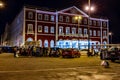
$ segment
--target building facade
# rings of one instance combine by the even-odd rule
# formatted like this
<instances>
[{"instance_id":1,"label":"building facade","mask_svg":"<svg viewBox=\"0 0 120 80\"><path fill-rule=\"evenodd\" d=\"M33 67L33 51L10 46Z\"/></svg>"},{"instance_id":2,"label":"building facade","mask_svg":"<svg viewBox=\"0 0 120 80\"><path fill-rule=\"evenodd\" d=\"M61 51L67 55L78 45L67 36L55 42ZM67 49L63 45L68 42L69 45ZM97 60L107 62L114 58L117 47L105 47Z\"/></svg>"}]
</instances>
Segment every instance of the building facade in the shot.
<instances>
[{"instance_id":1,"label":"building facade","mask_svg":"<svg viewBox=\"0 0 120 80\"><path fill-rule=\"evenodd\" d=\"M87 48L88 42L88 32L90 36L90 38L89 36L90 44L91 45L104 44L108 44L109 42L109 37L108 32L109 34L109 28L108 19L93 18L88 16L87 14L76 7L74 6L58 11L47 11L36 8L33 8L24 6L24 7L22 10L14 20L10 26L10 44L11 46L15 46L30 45L37 45L33 43L28 43L31 42L38 42L37 46L44 47L54 47L56 46L60 48ZM75 17L79 17L80 16L83 18L81 19L75 19ZM89 25L88 22L88 17L89 19ZM89 28L89 33L88 30L88 26Z\"/></svg>"}]
</instances>

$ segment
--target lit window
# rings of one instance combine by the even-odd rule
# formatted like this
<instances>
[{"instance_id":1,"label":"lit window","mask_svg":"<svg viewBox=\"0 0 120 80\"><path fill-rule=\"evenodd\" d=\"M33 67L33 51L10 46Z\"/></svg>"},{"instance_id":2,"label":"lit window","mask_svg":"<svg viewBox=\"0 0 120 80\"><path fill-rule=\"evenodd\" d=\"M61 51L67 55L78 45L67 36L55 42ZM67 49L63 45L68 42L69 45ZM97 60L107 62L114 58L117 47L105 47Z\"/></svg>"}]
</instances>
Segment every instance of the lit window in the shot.
<instances>
[{"instance_id":1,"label":"lit window","mask_svg":"<svg viewBox=\"0 0 120 80\"><path fill-rule=\"evenodd\" d=\"M44 28L44 32L48 33L48 26L45 26Z\"/></svg>"},{"instance_id":2,"label":"lit window","mask_svg":"<svg viewBox=\"0 0 120 80\"><path fill-rule=\"evenodd\" d=\"M67 15L66 20L66 22L69 22L69 18L70 19Z\"/></svg>"},{"instance_id":3,"label":"lit window","mask_svg":"<svg viewBox=\"0 0 120 80\"><path fill-rule=\"evenodd\" d=\"M63 16L59 16L59 21L63 22Z\"/></svg>"},{"instance_id":4,"label":"lit window","mask_svg":"<svg viewBox=\"0 0 120 80\"><path fill-rule=\"evenodd\" d=\"M106 36L107 35L105 30L104 32L103 30L103 36Z\"/></svg>"},{"instance_id":5,"label":"lit window","mask_svg":"<svg viewBox=\"0 0 120 80\"><path fill-rule=\"evenodd\" d=\"M76 28L72 28L72 34L76 34Z\"/></svg>"},{"instance_id":6,"label":"lit window","mask_svg":"<svg viewBox=\"0 0 120 80\"><path fill-rule=\"evenodd\" d=\"M45 20L49 20L49 15L45 14L44 19Z\"/></svg>"},{"instance_id":7,"label":"lit window","mask_svg":"<svg viewBox=\"0 0 120 80\"><path fill-rule=\"evenodd\" d=\"M42 25L38 25L38 32L42 32Z\"/></svg>"},{"instance_id":8,"label":"lit window","mask_svg":"<svg viewBox=\"0 0 120 80\"><path fill-rule=\"evenodd\" d=\"M27 33L29 34L33 33L33 24L28 24Z\"/></svg>"},{"instance_id":9,"label":"lit window","mask_svg":"<svg viewBox=\"0 0 120 80\"><path fill-rule=\"evenodd\" d=\"M96 30L93 31L93 36L96 36Z\"/></svg>"},{"instance_id":10,"label":"lit window","mask_svg":"<svg viewBox=\"0 0 120 80\"><path fill-rule=\"evenodd\" d=\"M76 21L75 17L72 17L72 23L77 23L77 19Z\"/></svg>"},{"instance_id":11,"label":"lit window","mask_svg":"<svg viewBox=\"0 0 120 80\"><path fill-rule=\"evenodd\" d=\"M70 34L70 27L66 27L66 34Z\"/></svg>"},{"instance_id":12,"label":"lit window","mask_svg":"<svg viewBox=\"0 0 120 80\"><path fill-rule=\"evenodd\" d=\"M63 26L59 26L59 34L62 34L63 32Z\"/></svg>"},{"instance_id":13,"label":"lit window","mask_svg":"<svg viewBox=\"0 0 120 80\"><path fill-rule=\"evenodd\" d=\"M54 26L52 26L50 32L53 33L54 33Z\"/></svg>"},{"instance_id":14,"label":"lit window","mask_svg":"<svg viewBox=\"0 0 120 80\"><path fill-rule=\"evenodd\" d=\"M42 20L42 14L38 14L38 20Z\"/></svg>"},{"instance_id":15,"label":"lit window","mask_svg":"<svg viewBox=\"0 0 120 80\"><path fill-rule=\"evenodd\" d=\"M28 17L29 19L33 19L33 12L28 12Z\"/></svg>"},{"instance_id":16,"label":"lit window","mask_svg":"<svg viewBox=\"0 0 120 80\"><path fill-rule=\"evenodd\" d=\"M78 28L78 34L82 34L82 29L80 28Z\"/></svg>"},{"instance_id":17,"label":"lit window","mask_svg":"<svg viewBox=\"0 0 120 80\"><path fill-rule=\"evenodd\" d=\"M53 15L51 15L51 21L54 21L55 20Z\"/></svg>"},{"instance_id":18,"label":"lit window","mask_svg":"<svg viewBox=\"0 0 120 80\"><path fill-rule=\"evenodd\" d=\"M87 29L84 29L84 35L87 35Z\"/></svg>"},{"instance_id":19,"label":"lit window","mask_svg":"<svg viewBox=\"0 0 120 80\"><path fill-rule=\"evenodd\" d=\"M90 30L90 36L92 36L92 30Z\"/></svg>"}]
</instances>

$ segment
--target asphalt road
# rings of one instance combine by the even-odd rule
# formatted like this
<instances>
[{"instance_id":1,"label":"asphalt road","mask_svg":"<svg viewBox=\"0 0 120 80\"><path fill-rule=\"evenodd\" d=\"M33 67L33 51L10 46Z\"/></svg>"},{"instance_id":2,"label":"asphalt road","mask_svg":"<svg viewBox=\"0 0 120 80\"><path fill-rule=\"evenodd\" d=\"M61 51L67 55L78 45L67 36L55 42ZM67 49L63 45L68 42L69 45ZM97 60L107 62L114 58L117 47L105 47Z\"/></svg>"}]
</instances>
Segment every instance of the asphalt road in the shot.
<instances>
[{"instance_id":1,"label":"asphalt road","mask_svg":"<svg viewBox=\"0 0 120 80\"><path fill-rule=\"evenodd\" d=\"M100 61L99 57L91 57L89 58L85 56L79 57L81 58L64 59L60 57L59 58L47 57L23 57L15 58L14 59L13 54L7 53L8 54L5 53L1 54L0 55L0 80L120 80L120 64L119 62L115 63L111 63L110 61L110 68L105 68L101 66L100 67L101 59Z\"/></svg>"}]
</instances>

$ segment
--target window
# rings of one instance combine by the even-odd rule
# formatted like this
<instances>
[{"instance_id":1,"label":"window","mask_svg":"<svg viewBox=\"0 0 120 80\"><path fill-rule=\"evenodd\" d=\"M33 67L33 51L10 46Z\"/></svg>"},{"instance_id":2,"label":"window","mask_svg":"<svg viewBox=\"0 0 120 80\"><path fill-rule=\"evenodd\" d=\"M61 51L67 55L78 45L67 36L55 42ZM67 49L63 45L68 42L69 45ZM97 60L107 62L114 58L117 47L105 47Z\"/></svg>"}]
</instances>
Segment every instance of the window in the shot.
<instances>
[{"instance_id":1,"label":"window","mask_svg":"<svg viewBox=\"0 0 120 80\"><path fill-rule=\"evenodd\" d=\"M97 25L100 26L101 26L100 21L97 21Z\"/></svg>"},{"instance_id":2,"label":"window","mask_svg":"<svg viewBox=\"0 0 120 80\"><path fill-rule=\"evenodd\" d=\"M27 34L28 33L29 34L33 33L33 24L28 24Z\"/></svg>"},{"instance_id":3,"label":"window","mask_svg":"<svg viewBox=\"0 0 120 80\"><path fill-rule=\"evenodd\" d=\"M70 19L68 15L66 18L66 22L67 22L71 21L68 19Z\"/></svg>"},{"instance_id":4,"label":"window","mask_svg":"<svg viewBox=\"0 0 120 80\"><path fill-rule=\"evenodd\" d=\"M103 27L107 27L107 23L105 22L103 22Z\"/></svg>"},{"instance_id":5,"label":"window","mask_svg":"<svg viewBox=\"0 0 120 80\"><path fill-rule=\"evenodd\" d=\"M96 36L96 30L93 31L93 36Z\"/></svg>"},{"instance_id":6,"label":"window","mask_svg":"<svg viewBox=\"0 0 120 80\"><path fill-rule=\"evenodd\" d=\"M82 28L78 28L78 34L82 34Z\"/></svg>"},{"instance_id":7,"label":"window","mask_svg":"<svg viewBox=\"0 0 120 80\"><path fill-rule=\"evenodd\" d=\"M92 20L89 20L89 25L92 25Z\"/></svg>"},{"instance_id":8,"label":"window","mask_svg":"<svg viewBox=\"0 0 120 80\"><path fill-rule=\"evenodd\" d=\"M45 14L44 19L45 20L49 20L49 15Z\"/></svg>"},{"instance_id":9,"label":"window","mask_svg":"<svg viewBox=\"0 0 120 80\"><path fill-rule=\"evenodd\" d=\"M48 47L48 40L45 40L44 43L44 47Z\"/></svg>"},{"instance_id":10,"label":"window","mask_svg":"<svg viewBox=\"0 0 120 80\"><path fill-rule=\"evenodd\" d=\"M98 31L98 36L100 36L100 31Z\"/></svg>"},{"instance_id":11,"label":"window","mask_svg":"<svg viewBox=\"0 0 120 80\"><path fill-rule=\"evenodd\" d=\"M103 36L107 36L106 31L103 31Z\"/></svg>"},{"instance_id":12,"label":"window","mask_svg":"<svg viewBox=\"0 0 120 80\"><path fill-rule=\"evenodd\" d=\"M87 24L87 19L85 17L84 22L84 24Z\"/></svg>"},{"instance_id":13,"label":"window","mask_svg":"<svg viewBox=\"0 0 120 80\"><path fill-rule=\"evenodd\" d=\"M33 19L33 12L28 12L28 17L29 19Z\"/></svg>"},{"instance_id":14,"label":"window","mask_svg":"<svg viewBox=\"0 0 120 80\"><path fill-rule=\"evenodd\" d=\"M72 23L77 23L77 19L76 21L75 17L72 17Z\"/></svg>"},{"instance_id":15,"label":"window","mask_svg":"<svg viewBox=\"0 0 120 80\"><path fill-rule=\"evenodd\" d=\"M63 22L63 16L59 16L59 21L62 22Z\"/></svg>"},{"instance_id":16,"label":"window","mask_svg":"<svg viewBox=\"0 0 120 80\"><path fill-rule=\"evenodd\" d=\"M62 34L63 32L63 26L59 26L59 34Z\"/></svg>"},{"instance_id":17,"label":"window","mask_svg":"<svg viewBox=\"0 0 120 80\"><path fill-rule=\"evenodd\" d=\"M84 35L87 35L87 29L84 29Z\"/></svg>"},{"instance_id":18,"label":"window","mask_svg":"<svg viewBox=\"0 0 120 80\"><path fill-rule=\"evenodd\" d=\"M94 26L96 26L96 21L93 21Z\"/></svg>"},{"instance_id":19,"label":"window","mask_svg":"<svg viewBox=\"0 0 120 80\"><path fill-rule=\"evenodd\" d=\"M51 15L51 21L54 21L55 20L53 15Z\"/></svg>"},{"instance_id":20,"label":"window","mask_svg":"<svg viewBox=\"0 0 120 80\"><path fill-rule=\"evenodd\" d=\"M54 40L51 40L50 42L50 46L51 48L54 47Z\"/></svg>"},{"instance_id":21,"label":"window","mask_svg":"<svg viewBox=\"0 0 120 80\"><path fill-rule=\"evenodd\" d=\"M42 20L42 14L38 14L38 20Z\"/></svg>"},{"instance_id":22,"label":"window","mask_svg":"<svg viewBox=\"0 0 120 80\"><path fill-rule=\"evenodd\" d=\"M66 27L66 34L70 34L70 27Z\"/></svg>"},{"instance_id":23,"label":"window","mask_svg":"<svg viewBox=\"0 0 120 80\"><path fill-rule=\"evenodd\" d=\"M42 32L42 25L38 25L38 32Z\"/></svg>"},{"instance_id":24,"label":"window","mask_svg":"<svg viewBox=\"0 0 120 80\"><path fill-rule=\"evenodd\" d=\"M48 33L48 26L45 26L44 28L44 32L47 33Z\"/></svg>"},{"instance_id":25,"label":"window","mask_svg":"<svg viewBox=\"0 0 120 80\"><path fill-rule=\"evenodd\" d=\"M53 33L54 33L54 26L51 26L50 32Z\"/></svg>"},{"instance_id":26,"label":"window","mask_svg":"<svg viewBox=\"0 0 120 80\"><path fill-rule=\"evenodd\" d=\"M72 34L76 34L76 28L72 28Z\"/></svg>"},{"instance_id":27,"label":"window","mask_svg":"<svg viewBox=\"0 0 120 80\"><path fill-rule=\"evenodd\" d=\"M92 30L90 30L89 34L90 32L90 36L92 36Z\"/></svg>"}]
</instances>

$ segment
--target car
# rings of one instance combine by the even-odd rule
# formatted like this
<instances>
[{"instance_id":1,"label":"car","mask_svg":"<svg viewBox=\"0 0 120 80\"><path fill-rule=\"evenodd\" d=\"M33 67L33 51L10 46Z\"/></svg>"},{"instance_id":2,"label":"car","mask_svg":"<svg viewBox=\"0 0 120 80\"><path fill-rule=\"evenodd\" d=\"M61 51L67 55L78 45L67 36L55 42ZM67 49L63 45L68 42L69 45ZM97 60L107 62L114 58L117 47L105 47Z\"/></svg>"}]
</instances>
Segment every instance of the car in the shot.
<instances>
[{"instance_id":1,"label":"car","mask_svg":"<svg viewBox=\"0 0 120 80\"><path fill-rule=\"evenodd\" d=\"M115 62L115 60L120 60L120 47L109 47L111 48L102 49L100 55L100 59L103 60L112 60L110 61Z\"/></svg>"},{"instance_id":2,"label":"car","mask_svg":"<svg viewBox=\"0 0 120 80\"><path fill-rule=\"evenodd\" d=\"M74 57L78 58L77 57L79 58L81 55L79 51L80 50L74 49L70 49L72 48L68 49L63 49L62 52L62 56L63 58L67 57L76 58Z\"/></svg>"}]
</instances>

